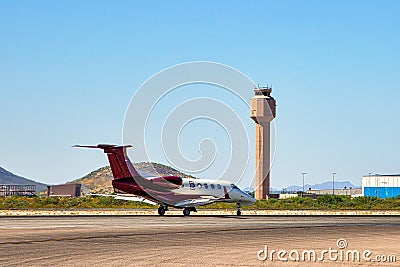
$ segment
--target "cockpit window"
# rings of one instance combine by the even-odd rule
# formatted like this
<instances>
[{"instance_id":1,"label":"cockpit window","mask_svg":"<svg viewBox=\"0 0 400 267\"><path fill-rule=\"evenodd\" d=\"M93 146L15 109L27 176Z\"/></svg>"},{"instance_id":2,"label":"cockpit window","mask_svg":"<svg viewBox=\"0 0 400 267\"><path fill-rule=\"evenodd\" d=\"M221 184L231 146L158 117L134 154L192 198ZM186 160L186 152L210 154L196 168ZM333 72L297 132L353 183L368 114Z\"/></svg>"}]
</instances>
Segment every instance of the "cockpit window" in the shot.
<instances>
[{"instance_id":1,"label":"cockpit window","mask_svg":"<svg viewBox=\"0 0 400 267\"><path fill-rule=\"evenodd\" d=\"M208 189L208 184L206 182L204 185L205 190L206 189Z\"/></svg>"},{"instance_id":2,"label":"cockpit window","mask_svg":"<svg viewBox=\"0 0 400 267\"><path fill-rule=\"evenodd\" d=\"M220 189L221 189L221 185L219 184L217 184L217 188Z\"/></svg>"},{"instance_id":3,"label":"cockpit window","mask_svg":"<svg viewBox=\"0 0 400 267\"><path fill-rule=\"evenodd\" d=\"M198 183L197 186L198 188L202 188L202 184L200 183Z\"/></svg>"},{"instance_id":4,"label":"cockpit window","mask_svg":"<svg viewBox=\"0 0 400 267\"><path fill-rule=\"evenodd\" d=\"M236 185L232 184L231 185L232 189L238 189L238 187Z\"/></svg>"},{"instance_id":5,"label":"cockpit window","mask_svg":"<svg viewBox=\"0 0 400 267\"><path fill-rule=\"evenodd\" d=\"M214 184L209 185L211 186L211 189L214 189L215 188Z\"/></svg>"}]
</instances>

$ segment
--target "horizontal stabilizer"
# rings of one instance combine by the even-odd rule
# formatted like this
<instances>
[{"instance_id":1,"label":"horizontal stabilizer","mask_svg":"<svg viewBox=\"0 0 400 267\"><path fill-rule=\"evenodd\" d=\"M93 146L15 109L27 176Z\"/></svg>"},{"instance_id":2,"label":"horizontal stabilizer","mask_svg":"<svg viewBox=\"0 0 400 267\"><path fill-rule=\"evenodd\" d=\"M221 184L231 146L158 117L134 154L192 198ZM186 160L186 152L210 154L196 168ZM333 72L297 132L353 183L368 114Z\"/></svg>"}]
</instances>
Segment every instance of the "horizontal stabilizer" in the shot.
<instances>
[{"instance_id":1,"label":"horizontal stabilizer","mask_svg":"<svg viewBox=\"0 0 400 267\"><path fill-rule=\"evenodd\" d=\"M133 146L129 145L118 145L104 144L100 144L98 145L94 145L96 146L90 145L75 145L71 147L86 148L96 148L101 149L118 148L129 148Z\"/></svg>"},{"instance_id":2,"label":"horizontal stabilizer","mask_svg":"<svg viewBox=\"0 0 400 267\"><path fill-rule=\"evenodd\" d=\"M123 145L101 144L96 145L75 145L72 147L85 148L94 148L103 149L104 153L106 153L108 158L113 175L114 179L119 179L133 177L141 177L140 175L134 167L127 156L126 152L126 148L133 147L130 145Z\"/></svg>"}]
</instances>

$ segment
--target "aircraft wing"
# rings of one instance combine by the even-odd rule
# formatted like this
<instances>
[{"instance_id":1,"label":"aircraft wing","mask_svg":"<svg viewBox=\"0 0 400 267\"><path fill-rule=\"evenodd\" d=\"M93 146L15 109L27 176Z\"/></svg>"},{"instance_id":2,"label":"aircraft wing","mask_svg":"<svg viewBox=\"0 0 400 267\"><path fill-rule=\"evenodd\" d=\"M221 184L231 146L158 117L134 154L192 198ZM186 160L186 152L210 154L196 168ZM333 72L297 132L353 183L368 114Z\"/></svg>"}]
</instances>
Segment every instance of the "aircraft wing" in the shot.
<instances>
[{"instance_id":1,"label":"aircraft wing","mask_svg":"<svg viewBox=\"0 0 400 267\"><path fill-rule=\"evenodd\" d=\"M195 206L204 205L210 204L220 199L218 198L198 198L194 199L187 199L182 201L175 204L176 207L191 207Z\"/></svg>"},{"instance_id":2,"label":"aircraft wing","mask_svg":"<svg viewBox=\"0 0 400 267\"><path fill-rule=\"evenodd\" d=\"M118 195L114 198L116 199L123 200L127 200L132 201L141 202L153 205L158 205L158 203L152 201L142 197L134 196L130 196Z\"/></svg>"},{"instance_id":3,"label":"aircraft wing","mask_svg":"<svg viewBox=\"0 0 400 267\"><path fill-rule=\"evenodd\" d=\"M133 195L127 194L118 194L114 195L110 194L89 194L92 196L99 196L112 197L116 199L123 200L133 201L137 202L141 202L153 205L158 205L158 203L151 201L145 198Z\"/></svg>"}]
</instances>

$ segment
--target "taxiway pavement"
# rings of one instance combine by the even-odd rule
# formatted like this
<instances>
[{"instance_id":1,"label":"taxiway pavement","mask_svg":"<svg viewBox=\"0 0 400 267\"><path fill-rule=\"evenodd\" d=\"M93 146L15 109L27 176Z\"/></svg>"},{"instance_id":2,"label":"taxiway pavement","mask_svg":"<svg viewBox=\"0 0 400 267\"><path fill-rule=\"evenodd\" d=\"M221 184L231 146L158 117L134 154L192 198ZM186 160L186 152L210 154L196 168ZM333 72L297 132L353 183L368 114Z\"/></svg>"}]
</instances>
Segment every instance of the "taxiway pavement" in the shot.
<instances>
[{"instance_id":1,"label":"taxiway pavement","mask_svg":"<svg viewBox=\"0 0 400 267\"><path fill-rule=\"evenodd\" d=\"M398 266L400 259L400 216L222 216L73 216L39 217L0 217L0 266L6 266L344 266ZM276 258L259 261L257 254L266 246L271 250L299 251L314 250L318 253L323 250L331 249L345 252L349 250L371 251L370 262L360 259L360 261L332 260L326 254L323 261L281 261ZM376 263L375 256L395 256L397 262ZM347 247L339 250L336 242L340 239L345 239Z\"/></svg>"}]
</instances>

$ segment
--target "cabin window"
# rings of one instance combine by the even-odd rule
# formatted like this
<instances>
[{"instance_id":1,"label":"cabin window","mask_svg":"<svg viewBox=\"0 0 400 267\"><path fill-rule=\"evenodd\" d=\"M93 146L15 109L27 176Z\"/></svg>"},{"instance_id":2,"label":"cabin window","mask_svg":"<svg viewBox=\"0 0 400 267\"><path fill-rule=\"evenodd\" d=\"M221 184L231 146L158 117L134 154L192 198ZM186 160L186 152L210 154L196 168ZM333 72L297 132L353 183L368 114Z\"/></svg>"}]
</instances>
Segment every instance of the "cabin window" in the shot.
<instances>
[{"instance_id":1,"label":"cabin window","mask_svg":"<svg viewBox=\"0 0 400 267\"><path fill-rule=\"evenodd\" d=\"M217 188L220 189L221 189L221 185L219 184L217 184Z\"/></svg>"},{"instance_id":2,"label":"cabin window","mask_svg":"<svg viewBox=\"0 0 400 267\"><path fill-rule=\"evenodd\" d=\"M198 183L197 186L198 188L202 188L202 184L200 183Z\"/></svg>"},{"instance_id":3,"label":"cabin window","mask_svg":"<svg viewBox=\"0 0 400 267\"><path fill-rule=\"evenodd\" d=\"M211 189L214 189L215 188L214 184L209 185L211 186Z\"/></svg>"},{"instance_id":4,"label":"cabin window","mask_svg":"<svg viewBox=\"0 0 400 267\"><path fill-rule=\"evenodd\" d=\"M208 184L206 182L204 185L205 190L206 189L208 189Z\"/></svg>"},{"instance_id":5,"label":"cabin window","mask_svg":"<svg viewBox=\"0 0 400 267\"><path fill-rule=\"evenodd\" d=\"M195 187L195 184L193 182L189 182L191 190L192 189L196 188Z\"/></svg>"}]
</instances>

